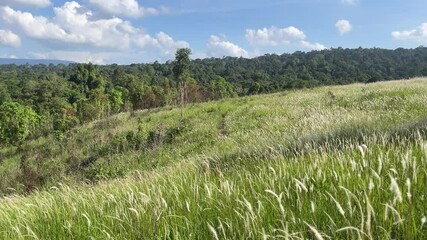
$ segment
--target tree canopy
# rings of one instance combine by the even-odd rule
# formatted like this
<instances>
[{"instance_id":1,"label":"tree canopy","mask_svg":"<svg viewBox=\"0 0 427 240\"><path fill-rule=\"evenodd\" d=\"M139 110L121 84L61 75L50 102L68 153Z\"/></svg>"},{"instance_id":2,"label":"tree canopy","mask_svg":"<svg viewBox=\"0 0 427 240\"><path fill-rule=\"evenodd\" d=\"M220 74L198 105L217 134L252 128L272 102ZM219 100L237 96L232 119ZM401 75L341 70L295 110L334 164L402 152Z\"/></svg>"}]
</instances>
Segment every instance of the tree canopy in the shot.
<instances>
[{"instance_id":1,"label":"tree canopy","mask_svg":"<svg viewBox=\"0 0 427 240\"><path fill-rule=\"evenodd\" d=\"M188 74L189 69L191 62L190 57L191 53L191 49L187 48L182 48L177 50L175 55L175 59L173 63L173 70L174 76L177 81L182 81L182 77L186 74Z\"/></svg>"}]
</instances>

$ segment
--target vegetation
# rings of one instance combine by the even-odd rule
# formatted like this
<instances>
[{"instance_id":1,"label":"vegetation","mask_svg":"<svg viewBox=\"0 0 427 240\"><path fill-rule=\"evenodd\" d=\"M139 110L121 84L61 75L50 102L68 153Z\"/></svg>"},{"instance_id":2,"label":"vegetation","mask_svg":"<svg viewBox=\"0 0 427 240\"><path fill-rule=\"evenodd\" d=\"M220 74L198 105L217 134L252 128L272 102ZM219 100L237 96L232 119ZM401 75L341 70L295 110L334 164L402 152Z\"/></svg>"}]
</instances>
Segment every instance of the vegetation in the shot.
<instances>
[{"instance_id":1,"label":"vegetation","mask_svg":"<svg viewBox=\"0 0 427 240\"><path fill-rule=\"evenodd\" d=\"M37 125L38 119L38 115L29 107L23 106L17 103L13 102L8 102L0 105L0 142L4 142L10 144L19 145L30 135Z\"/></svg>"},{"instance_id":2,"label":"vegetation","mask_svg":"<svg viewBox=\"0 0 427 240\"><path fill-rule=\"evenodd\" d=\"M189 61L190 49L178 49L175 61L163 63L135 64L124 66L115 65L99 66L91 64L17 66L13 65L0 65L0 103L15 102L33 109L40 117L40 124L29 138L37 138L55 132L58 138L63 138L69 130L79 125L104 118L120 112L180 105L182 98L187 103L196 103L237 96L243 96L261 93L269 93L298 88L311 88L319 86L348 84L357 82L366 83L387 80L413 78L427 75L427 48L419 47L415 49L398 49L394 50L376 49L344 49L340 48L327 50L277 55L267 55L252 59L227 57L220 59L197 59Z\"/></svg>"},{"instance_id":3,"label":"vegetation","mask_svg":"<svg viewBox=\"0 0 427 240\"><path fill-rule=\"evenodd\" d=\"M186 83L190 77L189 69L191 62L190 58L189 57L192 51L188 48L177 49L175 60L173 63L173 72L174 78L178 84L179 86L180 98L180 102L181 112L185 102L185 93ZM182 111L181 113L181 118L182 116Z\"/></svg>"},{"instance_id":4,"label":"vegetation","mask_svg":"<svg viewBox=\"0 0 427 240\"><path fill-rule=\"evenodd\" d=\"M285 238L344 239L422 239L427 238L427 101L427 79L409 80L306 89L187 105L182 119L178 108L168 107L119 114L76 127L59 138L50 134L24 142L18 152L14 146L4 146L0 151L1 190L8 196L0 200L0 238L9 239L109 239L261 239ZM101 98L91 92L104 84L97 80L84 98L95 103ZM82 69L82 80L96 75L90 69ZM20 195L26 191L32 191L31 196ZM21 159L26 159L23 168Z\"/></svg>"}]
</instances>

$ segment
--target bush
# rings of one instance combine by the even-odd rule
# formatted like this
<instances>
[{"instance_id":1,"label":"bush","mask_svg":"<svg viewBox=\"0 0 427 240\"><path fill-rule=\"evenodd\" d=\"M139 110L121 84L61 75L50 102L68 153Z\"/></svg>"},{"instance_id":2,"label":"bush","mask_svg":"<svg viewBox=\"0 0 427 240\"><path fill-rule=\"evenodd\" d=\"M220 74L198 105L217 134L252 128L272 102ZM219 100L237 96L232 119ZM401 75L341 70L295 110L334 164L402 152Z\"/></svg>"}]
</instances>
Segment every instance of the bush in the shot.
<instances>
[{"instance_id":1,"label":"bush","mask_svg":"<svg viewBox=\"0 0 427 240\"><path fill-rule=\"evenodd\" d=\"M38 126L40 121L40 117L31 107L25 106L15 102L8 102L0 105L0 143L3 143L15 145L19 145L32 134Z\"/></svg>"}]
</instances>

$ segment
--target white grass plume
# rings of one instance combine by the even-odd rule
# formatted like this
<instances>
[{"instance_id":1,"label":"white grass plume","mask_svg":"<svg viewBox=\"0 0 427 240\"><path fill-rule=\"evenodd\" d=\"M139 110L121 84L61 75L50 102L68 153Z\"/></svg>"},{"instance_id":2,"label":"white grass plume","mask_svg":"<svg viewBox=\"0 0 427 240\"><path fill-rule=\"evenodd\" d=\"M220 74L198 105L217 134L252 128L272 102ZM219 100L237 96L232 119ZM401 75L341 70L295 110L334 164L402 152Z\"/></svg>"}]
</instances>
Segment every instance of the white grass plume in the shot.
<instances>
[{"instance_id":1,"label":"white grass plume","mask_svg":"<svg viewBox=\"0 0 427 240\"><path fill-rule=\"evenodd\" d=\"M337 208L339 212L342 216L345 216L345 212L340 203L328 192L326 192L332 199L334 201Z\"/></svg>"},{"instance_id":2,"label":"white grass plume","mask_svg":"<svg viewBox=\"0 0 427 240\"><path fill-rule=\"evenodd\" d=\"M309 228L310 230L313 234L315 239L318 240L324 240L324 238L321 234L316 228L305 222L304 222Z\"/></svg>"},{"instance_id":3,"label":"white grass plume","mask_svg":"<svg viewBox=\"0 0 427 240\"><path fill-rule=\"evenodd\" d=\"M218 234L217 233L214 227L212 227L208 222L208 227L211 232L212 233L215 240L219 240Z\"/></svg>"},{"instance_id":4,"label":"white grass plume","mask_svg":"<svg viewBox=\"0 0 427 240\"><path fill-rule=\"evenodd\" d=\"M412 197L411 190L411 183L410 178L407 178L405 185L407 186L407 197L409 201L410 201Z\"/></svg>"},{"instance_id":5,"label":"white grass plume","mask_svg":"<svg viewBox=\"0 0 427 240\"><path fill-rule=\"evenodd\" d=\"M401 191L395 178L391 176L390 177L391 182L390 185L390 189L394 194L395 195L394 202L395 203L396 201L400 203L403 200Z\"/></svg>"}]
</instances>

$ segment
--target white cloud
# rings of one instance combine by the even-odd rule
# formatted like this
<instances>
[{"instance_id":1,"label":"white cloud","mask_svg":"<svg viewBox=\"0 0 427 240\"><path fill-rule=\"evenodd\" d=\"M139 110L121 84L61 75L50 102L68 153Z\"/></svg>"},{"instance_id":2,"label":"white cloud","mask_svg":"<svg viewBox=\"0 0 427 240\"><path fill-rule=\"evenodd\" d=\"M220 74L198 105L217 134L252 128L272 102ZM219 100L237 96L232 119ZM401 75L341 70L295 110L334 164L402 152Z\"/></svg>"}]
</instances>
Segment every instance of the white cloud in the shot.
<instances>
[{"instance_id":1,"label":"white cloud","mask_svg":"<svg viewBox=\"0 0 427 240\"><path fill-rule=\"evenodd\" d=\"M397 40L408 41L414 41L420 43L427 43L427 23L423 23L418 27L414 29L403 31L393 31L392 34L393 38Z\"/></svg>"},{"instance_id":2,"label":"white cloud","mask_svg":"<svg viewBox=\"0 0 427 240\"><path fill-rule=\"evenodd\" d=\"M318 43L312 43L305 40L306 36L304 32L297 28L292 26L284 28L279 28L272 26L273 27L255 30L251 29L246 29L246 38L249 42L251 44L255 46L270 46L289 45L293 45L304 48L312 50L319 50L327 48L323 45Z\"/></svg>"},{"instance_id":3,"label":"white cloud","mask_svg":"<svg viewBox=\"0 0 427 240\"><path fill-rule=\"evenodd\" d=\"M21 43L21 40L19 36L8 30L1 30L0 28L0 45L3 45L12 47L16 48L20 47Z\"/></svg>"},{"instance_id":4,"label":"white cloud","mask_svg":"<svg viewBox=\"0 0 427 240\"><path fill-rule=\"evenodd\" d=\"M175 53L177 48L188 48L191 46L187 42L183 41L176 41L171 37L164 32L160 32L154 37L148 34L144 34L142 33L137 35L134 40L135 44L139 47L143 49L149 49L153 53L157 53L161 59L168 57L173 57Z\"/></svg>"},{"instance_id":5,"label":"white cloud","mask_svg":"<svg viewBox=\"0 0 427 240\"><path fill-rule=\"evenodd\" d=\"M242 48L235 44L231 42L226 40L225 38L221 38L215 35L211 35L207 44L208 50L208 56L215 57L231 56L234 57L248 57L248 52Z\"/></svg>"},{"instance_id":6,"label":"white cloud","mask_svg":"<svg viewBox=\"0 0 427 240\"><path fill-rule=\"evenodd\" d=\"M30 13L26 12L16 11L9 7L0 7L0 15L4 22L9 24L15 29L19 29L24 32L24 34L31 38L38 39L47 39L60 40L66 42L80 42L84 41L83 37L67 33L66 31L59 26L51 22L46 18L41 16L35 17Z\"/></svg>"},{"instance_id":7,"label":"white cloud","mask_svg":"<svg viewBox=\"0 0 427 240\"><path fill-rule=\"evenodd\" d=\"M246 38L252 45L267 46L287 45L294 41L299 41L305 39L305 34L299 29L292 26L285 28L280 29L274 26L257 30L249 29L246 30Z\"/></svg>"},{"instance_id":8,"label":"white cloud","mask_svg":"<svg viewBox=\"0 0 427 240\"><path fill-rule=\"evenodd\" d=\"M11 5L23 5L30 6L34 7L41 8L47 7L51 5L51 1L49 0L0 0L0 4Z\"/></svg>"},{"instance_id":9,"label":"white cloud","mask_svg":"<svg viewBox=\"0 0 427 240\"><path fill-rule=\"evenodd\" d=\"M165 33L163 32L161 32L156 35L156 38L158 42L158 43L157 47L161 50L161 54L166 55L173 55L176 51L176 49L181 48L189 48L189 44L187 42L183 41L176 41L171 37Z\"/></svg>"},{"instance_id":10,"label":"white cloud","mask_svg":"<svg viewBox=\"0 0 427 240\"><path fill-rule=\"evenodd\" d=\"M351 31L352 30L352 26L351 24L348 20L342 19L343 20L338 20L335 25L336 28L340 34L341 35L343 35Z\"/></svg>"},{"instance_id":11,"label":"white cloud","mask_svg":"<svg viewBox=\"0 0 427 240\"><path fill-rule=\"evenodd\" d=\"M359 0L341 0L341 4L342 3L346 5L356 5L357 4Z\"/></svg>"},{"instance_id":12,"label":"white cloud","mask_svg":"<svg viewBox=\"0 0 427 240\"><path fill-rule=\"evenodd\" d=\"M176 48L189 47L188 43L184 41L176 41L170 36L162 32L152 36L140 29L133 26L131 22L116 17L104 19L93 19L92 12L81 6L78 2L71 2L66 2L63 6L54 8L54 15L51 19L41 16L34 16L28 12L23 12L15 10L9 7L0 7L0 21L27 37L37 41L52 49L61 49L73 47L79 56L85 58L87 49L91 47L91 52L106 51L104 50L122 52L139 52L144 54L155 60L165 60L165 58L173 57ZM67 58L67 60L74 60L74 55L69 55L73 58ZM57 51L49 54L53 54L64 53Z\"/></svg>"},{"instance_id":13,"label":"white cloud","mask_svg":"<svg viewBox=\"0 0 427 240\"><path fill-rule=\"evenodd\" d=\"M307 41L303 40L300 43L300 45L304 48L312 50L318 51L326 49L326 46L323 45L319 43L311 43Z\"/></svg>"},{"instance_id":14,"label":"white cloud","mask_svg":"<svg viewBox=\"0 0 427 240\"><path fill-rule=\"evenodd\" d=\"M67 2L61 7L54 8L56 24L68 32L68 35L77 37L78 42L89 44L96 47L102 47L120 49L129 48L131 40L131 35L135 33L138 29L133 28L129 22L116 17L108 19L89 20L93 12L85 10L76 2Z\"/></svg>"},{"instance_id":15,"label":"white cloud","mask_svg":"<svg viewBox=\"0 0 427 240\"><path fill-rule=\"evenodd\" d=\"M107 0L109 1L103 0L89 0L89 2L103 12L114 15L121 16L137 18L139 17L156 15L167 12L167 8L154 9L156 8L146 8L142 6L135 0Z\"/></svg>"}]
</instances>

